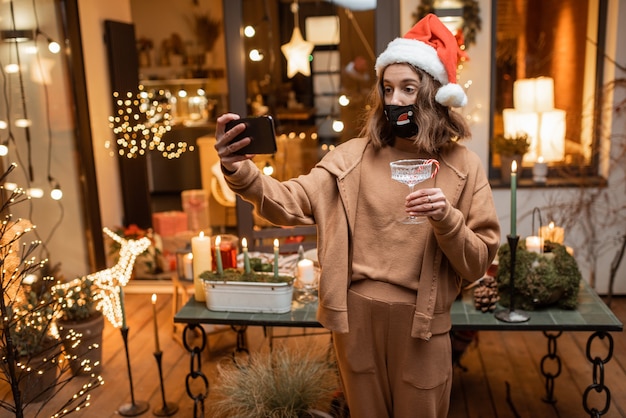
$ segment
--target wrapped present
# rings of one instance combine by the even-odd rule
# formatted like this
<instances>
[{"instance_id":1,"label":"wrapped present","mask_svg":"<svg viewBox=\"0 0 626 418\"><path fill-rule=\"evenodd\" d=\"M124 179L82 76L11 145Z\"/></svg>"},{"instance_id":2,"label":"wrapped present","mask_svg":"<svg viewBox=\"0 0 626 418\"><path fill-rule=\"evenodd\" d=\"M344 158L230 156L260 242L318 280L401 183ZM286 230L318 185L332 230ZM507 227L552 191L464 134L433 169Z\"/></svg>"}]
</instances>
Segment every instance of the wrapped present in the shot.
<instances>
[{"instance_id":1,"label":"wrapped present","mask_svg":"<svg viewBox=\"0 0 626 418\"><path fill-rule=\"evenodd\" d=\"M181 193L183 209L187 216L188 224L188 229L192 231L198 231L210 228L209 206L208 195L206 191L202 189L195 189L191 190L186 190Z\"/></svg>"},{"instance_id":2,"label":"wrapped present","mask_svg":"<svg viewBox=\"0 0 626 418\"><path fill-rule=\"evenodd\" d=\"M180 232L187 231L188 229L188 217L186 213L181 211L167 211L163 212L157 212L152 215L153 228L156 234L158 234L163 237L173 236Z\"/></svg>"}]
</instances>

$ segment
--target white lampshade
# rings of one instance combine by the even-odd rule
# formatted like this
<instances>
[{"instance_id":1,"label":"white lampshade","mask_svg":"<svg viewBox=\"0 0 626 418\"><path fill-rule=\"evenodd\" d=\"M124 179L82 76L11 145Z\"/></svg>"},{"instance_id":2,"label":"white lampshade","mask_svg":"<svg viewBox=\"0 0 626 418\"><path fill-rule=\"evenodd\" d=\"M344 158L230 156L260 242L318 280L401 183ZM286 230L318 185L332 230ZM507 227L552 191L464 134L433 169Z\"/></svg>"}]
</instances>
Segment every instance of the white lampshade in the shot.
<instances>
[{"instance_id":1,"label":"white lampshade","mask_svg":"<svg viewBox=\"0 0 626 418\"><path fill-rule=\"evenodd\" d=\"M564 151L566 124L565 118L567 113L562 110L552 110L541 113L540 144L540 152L545 161L563 161L565 152Z\"/></svg>"},{"instance_id":2,"label":"white lampshade","mask_svg":"<svg viewBox=\"0 0 626 418\"><path fill-rule=\"evenodd\" d=\"M514 82L514 106L517 110L529 112L542 112L554 109L554 82L552 78L546 77L537 77L539 78L521 79Z\"/></svg>"}]
</instances>

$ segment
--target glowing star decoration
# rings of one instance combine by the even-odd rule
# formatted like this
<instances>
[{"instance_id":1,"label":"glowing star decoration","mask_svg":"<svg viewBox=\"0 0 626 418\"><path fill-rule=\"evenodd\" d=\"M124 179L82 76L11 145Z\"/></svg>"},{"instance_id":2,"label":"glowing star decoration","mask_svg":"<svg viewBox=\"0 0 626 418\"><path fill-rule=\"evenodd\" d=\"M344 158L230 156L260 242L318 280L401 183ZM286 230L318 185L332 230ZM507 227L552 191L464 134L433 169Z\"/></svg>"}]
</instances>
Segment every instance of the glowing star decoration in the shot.
<instances>
[{"instance_id":1,"label":"glowing star decoration","mask_svg":"<svg viewBox=\"0 0 626 418\"><path fill-rule=\"evenodd\" d=\"M287 59L287 77L292 78L299 72L306 76L311 76L309 57L315 45L306 41L302 36L299 27L295 27L291 37L290 42L281 46L281 50Z\"/></svg>"},{"instance_id":2,"label":"glowing star decoration","mask_svg":"<svg viewBox=\"0 0 626 418\"><path fill-rule=\"evenodd\" d=\"M310 76L311 75L309 58L314 48L314 44L305 40L302 36L299 26L298 12L299 8L297 1L294 1L291 6L291 10L294 15L294 29L289 43L282 45L281 49L287 60L287 74L288 78L292 78L299 72L306 76Z\"/></svg>"},{"instance_id":3,"label":"glowing star decoration","mask_svg":"<svg viewBox=\"0 0 626 418\"><path fill-rule=\"evenodd\" d=\"M86 279L92 279L94 288L94 296L97 300L96 308L103 313L114 327L118 328L122 326L123 318L122 308L120 298L120 288L126 285L130 279L133 271L133 267L137 256L143 253L151 244L150 239L146 237L136 240L126 239L121 237L106 227L102 230L111 238L120 244L119 258L117 264L110 268L93 273L86 276L80 277L66 283L60 283L54 286L53 290L61 288L67 290L79 286L80 282Z\"/></svg>"}]
</instances>

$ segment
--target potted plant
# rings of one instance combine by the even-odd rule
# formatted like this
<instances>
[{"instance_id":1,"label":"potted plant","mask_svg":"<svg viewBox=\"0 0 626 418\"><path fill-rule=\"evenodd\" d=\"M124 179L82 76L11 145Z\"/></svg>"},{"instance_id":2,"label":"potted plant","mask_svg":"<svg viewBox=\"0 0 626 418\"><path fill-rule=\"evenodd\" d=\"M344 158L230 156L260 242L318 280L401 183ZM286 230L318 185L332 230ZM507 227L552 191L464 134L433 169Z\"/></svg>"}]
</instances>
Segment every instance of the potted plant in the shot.
<instances>
[{"instance_id":1,"label":"potted plant","mask_svg":"<svg viewBox=\"0 0 626 418\"><path fill-rule=\"evenodd\" d=\"M518 171L520 170L523 157L523 155L527 153L530 147L530 142L528 134L524 132L519 132L509 137L503 134L496 135L493 139L491 144L493 153L500 155L501 179L506 183L510 183L510 176L511 172L510 168L513 160L517 162Z\"/></svg>"},{"instance_id":2,"label":"potted plant","mask_svg":"<svg viewBox=\"0 0 626 418\"><path fill-rule=\"evenodd\" d=\"M337 371L334 363L329 360L328 353L308 348L289 348L285 346L277 346L273 350L252 354L245 364L233 363L220 363L218 370L218 384L215 388L216 401L212 403L212 417L229 417L236 416L240 418L273 417L280 418L331 417L319 409L329 409L333 396L338 387Z\"/></svg>"},{"instance_id":3,"label":"potted plant","mask_svg":"<svg viewBox=\"0 0 626 418\"><path fill-rule=\"evenodd\" d=\"M514 296L515 305L524 310L532 310L554 305L563 309L575 309L577 305L577 300L580 282L582 277L575 259L567 250L565 246L551 241L546 241L545 252L541 254L527 250L525 241L521 240L516 250L515 275L516 279L515 283ZM498 268L496 276L500 298L500 303L504 306L510 306L510 267L511 256L509 244L505 242L498 251Z\"/></svg>"},{"instance_id":4,"label":"potted plant","mask_svg":"<svg viewBox=\"0 0 626 418\"><path fill-rule=\"evenodd\" d=\"M39 248L40 240L25 240L34 227L28 220L13 217L10 212L13 205L30 201L24 190L19 187L10 192L4 190L0 195L0 212L4 215L0 227L0 360L1 379L10 387L10 392L0 403L0 408L17 418L24 418L26 408L33 403L60 396L65 398L60 400L61 408L51 415L64 416L88 406L92 391L102 385L101 376L89 377L75 393L69 385L74 376L65 374L69 369L66 361L56 361L62 350L60 340L54 337L53 324L60 305L50 293L55 278L39 276L47 261L38 261L34 254ZM17 165L13 164L0 177L0 185ZM40 416L36 413L27 416Z\"/></svg>"},{"instance_id":5,"label":"potted plant","mask_svg":"<svg viewBox=\"0 0 626 418\"><path fill-rule=\"evenodd\" d=\"M54 289L54 293L59 303L60 309L59 316L56 322L64 348L70 359L70 366L73 374L90 374L94 372L99 373L101 369L102 353L102 334L104 327L104 316L97 308L97 298L94 286L93 280L88 277L80 277L68 283L58 282Z\"/></svg>"},{"instance_id":6,"label":"potted plant","mask_svg":"<svg viewBox=\"0 0 626 418\"><path fill-rule=\"evenodd\" d=\"M25 405L34 402L45 401L51 396L59 374L58 358L61 351L59 341L52 333L50 320L54 315L57 305L44 285L39 281L23 285L23 292L15 303L8 310L10 320L9 326L14 362L15 378L21 397L20 401ZM7 357L9 347L5 346L3 350L3 357Z\"/></svg>"},{"instance_id":7,"label":"potted plant","mask_svg":"<svg viewBox=\"0 0 626 418\"><path fill-rule=\"evenodd\" d=\"M213 271L201 272L200 277L203 281L206 297L206 304L208 309L217 311L238 312L276 313L285 313L291 311L291 303L293 298L294 276L277 275L267 272L251 270L248 274L239 269L229 268L220 273Z\"/></svg>"}]
</instances>

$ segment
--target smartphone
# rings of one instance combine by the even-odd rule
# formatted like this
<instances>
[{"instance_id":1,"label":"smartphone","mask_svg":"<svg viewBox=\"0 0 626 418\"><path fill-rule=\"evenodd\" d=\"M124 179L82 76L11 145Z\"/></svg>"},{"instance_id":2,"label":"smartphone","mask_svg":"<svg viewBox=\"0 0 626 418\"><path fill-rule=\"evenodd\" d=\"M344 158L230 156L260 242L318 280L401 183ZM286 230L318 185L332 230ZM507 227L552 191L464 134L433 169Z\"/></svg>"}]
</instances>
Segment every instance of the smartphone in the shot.
<instances>
[{"instance_id":1,"label":"smartphone","mask_svg":"<svg viewBox=\"0 0 626 418\"><path fill-rule=\"evenodd\" d=\"M251 137L251 143L245 147L235 152L240 155L251 154L273 154L277 152L274 123L272 116L261 116L257 117L249 117L231 121L226 124L225 128L226 132L235 126L242 123L246 124L246 129L232 140L231 143L236 142L247 137Z\"/></svg>"}]
</instances>

